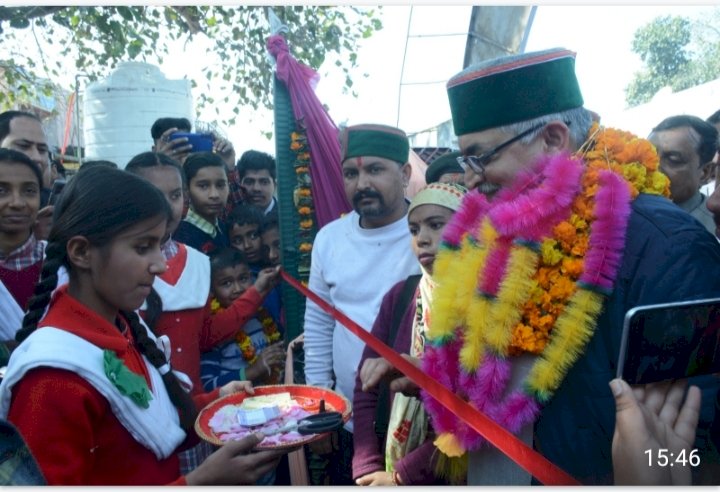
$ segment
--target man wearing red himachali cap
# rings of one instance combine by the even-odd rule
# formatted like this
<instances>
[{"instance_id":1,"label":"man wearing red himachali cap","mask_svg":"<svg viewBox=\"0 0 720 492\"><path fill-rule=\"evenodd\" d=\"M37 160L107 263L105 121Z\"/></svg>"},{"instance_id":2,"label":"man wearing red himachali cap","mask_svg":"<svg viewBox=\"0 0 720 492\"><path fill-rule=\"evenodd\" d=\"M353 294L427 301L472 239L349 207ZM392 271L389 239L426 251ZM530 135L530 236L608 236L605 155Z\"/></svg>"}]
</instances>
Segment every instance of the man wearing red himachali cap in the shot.
<instances>
[{"instance_id":1,"label":"man wearing red himachali cap","mask_svg":"<svg viewBox=\"0 0 720 492\"><path fill-rule=\"evenodd\" d=\"M613 484L611 445L616 407L608 383L615 375L624 315L633 306L714 296L720 293L720 247L713 237L668 199L668 179L658 171L658 157L651 143L625 132L600 126L585 107L574 71L575 54L562 48L500 58L467 68L447 82L448 95L469 193L446 228L434 268L436 285L423 369L584 484ZM438 437L434 444L447 458L467 461L467 484L530 485L531 477L435 400L425 395L425 404ZM703 408L694 447L700 450L701 465L693 470L696 484L705 466L718 461L718 435L709 435L719 381L691 381L703 390Z\"/></svg>"}]
</instances>

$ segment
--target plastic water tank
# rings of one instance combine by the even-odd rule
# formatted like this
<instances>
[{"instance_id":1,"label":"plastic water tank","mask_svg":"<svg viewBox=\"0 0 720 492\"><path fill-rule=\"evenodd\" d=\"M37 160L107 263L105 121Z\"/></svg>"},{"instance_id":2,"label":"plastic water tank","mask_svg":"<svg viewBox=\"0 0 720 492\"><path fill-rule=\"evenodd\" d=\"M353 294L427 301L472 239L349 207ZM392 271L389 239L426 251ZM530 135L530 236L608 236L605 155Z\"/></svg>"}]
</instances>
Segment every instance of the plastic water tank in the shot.
<instances>
[{"instance_id":1,"label":"plastic water tank","mask_svg":"<svg viewBox=\"0 0 720 492\"><path fill-rule=\"evenodd\" d=\"M96 159L103 159L115 162L120 168L124 168L130 159L139 153L151 150L153 143L150 132L152 124L160 117L184 117L193 122L194 109L190 81L186 79L176 80L168 80L157 66L140 62L121 62L117 67L106 79L89 84L85 91L84 104L84 124L85 160Z\"/></svg>"}]
</instances>

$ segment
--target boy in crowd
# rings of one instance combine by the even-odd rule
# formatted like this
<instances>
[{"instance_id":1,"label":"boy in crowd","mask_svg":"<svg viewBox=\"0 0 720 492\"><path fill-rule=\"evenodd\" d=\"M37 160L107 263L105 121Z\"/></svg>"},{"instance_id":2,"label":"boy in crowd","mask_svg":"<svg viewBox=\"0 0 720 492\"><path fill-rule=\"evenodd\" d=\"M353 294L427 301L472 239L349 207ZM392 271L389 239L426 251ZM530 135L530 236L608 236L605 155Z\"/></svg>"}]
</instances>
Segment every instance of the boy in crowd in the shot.
<instances>
[{"instance_id":1,"label":"boy in crowd","mask_svg":"<svg viewBox=\"0 0 720 492\"><path fill-rule=\"evenodd\" d=\"M262 307L256 317L252 318L243 326L238 328L236 338L203 354L201 360L201 378L206 392L221 386L234 379L249 380L256 384L276 383L285 361L282 332ZM227 308L253 284L253 275L246 259L242 253L233 248L226 248L217 252L211 256L211 291L214 298L211 308L215 311ZM267 290L269 275L275 270L269 268L260 271L254 284L259 293Z\"/></svg>"},{"instance_id":2,"label":"boy in crowd","mask_svg":"<svg viewBox=\"0 0 720 492\"><path fill-rule=\"evenodd\" d=\"M273 217L266 217L266 219L261 226L259 232L261 237L263 258L266 263L271 266L276 266L280 264L281 260L281 249L279 225L277 218Z\"/></svg>"},{"instance_id":3,"label":"boy in crowd","mask_svg":"<svg viewBox=\"0 0 720 492\"><path fill-rule=\"evenodd\" d=\"M260 233L260 229L265 219L261 211L256 207L249 205L242 205L235 208L232 214L228 217L227 228L231 246L237 250L241 251L245 257L253 274L256 275L266 263L263 257L263 244ZM276 322L282 325L280 288L276 286L265 299L263 306L267 308Z\"/></svg>"},{"instance_id":4,"label":"boy in crowd","mask_svg":"<svg viewBox=\"0 0 720 492\"><path fill-rule=\"evenodd\" d=\"M226 205L228 198L228 181L226 169L222 159L217 155L210 152L190 153L183 166L190 202L190 206L187 214L178 227L175 233L174 239L201 251L206 254L229 245L226 233L220 226L219 219Z\"/></svg>"},{"instance_id":5,"label":"boy in crowd","mask_svg":"<svg viewBox=\"0 0 720 492\"><path fill-rule=\"evenodd\" d=\"M255 207L250 205L240 205L234 209L232 213L228 218L226 223L230 245L234 248L242 252L253 269L258 270L263 263L262 248L262 242L259 230L261 225L264 221L264 217L261 211Z\"/></svg>"}]
</instances>

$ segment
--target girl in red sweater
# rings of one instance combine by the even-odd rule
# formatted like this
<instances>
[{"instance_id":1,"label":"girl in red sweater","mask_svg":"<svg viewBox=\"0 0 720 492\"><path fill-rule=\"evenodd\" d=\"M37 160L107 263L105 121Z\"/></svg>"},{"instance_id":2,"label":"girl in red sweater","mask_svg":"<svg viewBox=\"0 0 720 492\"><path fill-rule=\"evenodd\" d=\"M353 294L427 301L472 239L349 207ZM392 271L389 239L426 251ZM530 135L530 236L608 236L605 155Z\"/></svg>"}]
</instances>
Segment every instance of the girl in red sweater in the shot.
<instances>
[{"instance_id":1,"label":"girl in red sweater","mask_svg":"<svg viewBox=\"0 0 720 492\"><path fill-rule=\"evenodd\" d=\"M155 276L165 272L165 261L160 249L170 215L169 205L159 190L144 180L123 171L97 167L80 171L66 188L56 209L42 273L17 338L20 344L12 356L0 389L0 418L6 418L20 430L49 484L82 485L226 484L254 483L257 478L275 467L281 455L277 452L248 453L261 439L261 435L224 445L188 476L179 476L177 448L197 442L192 430L198 407L229 392L247 388L247 383L233 382L213 393L190 396L183 386L188 377L173 371L164 352L170 341L158 340L134 312L150 292ZM69 270L69 283L54 292L60 265Z\"/></svg>"}]
</instances>

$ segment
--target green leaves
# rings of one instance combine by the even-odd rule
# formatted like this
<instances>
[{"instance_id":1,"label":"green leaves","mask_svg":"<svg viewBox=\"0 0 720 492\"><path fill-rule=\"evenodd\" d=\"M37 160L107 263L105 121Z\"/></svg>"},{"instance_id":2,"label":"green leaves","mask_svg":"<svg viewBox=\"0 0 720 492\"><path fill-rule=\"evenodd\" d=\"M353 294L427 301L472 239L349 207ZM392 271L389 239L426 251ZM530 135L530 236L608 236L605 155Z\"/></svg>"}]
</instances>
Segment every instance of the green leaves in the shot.
<instances>
[{"instance_id":1,"label":"green leaves","mask_svg":"<svg viewBox=\"0 0 720 492\"><path fill-rule=\"evenodd\" d=\"M632 44L632 51L639 55L645 65L642 70L636 72L634 78L626 89L626 101L631 107L650 101L657 92L664 87L671 87L673 91L680 91L710 81L720 76L720 61L717 56L720 52L720 33L715 29L704 29L706 20L694 21L684 17L672 16L663 16L655 19L635 32Z\"/></svg>"},{"instance_id":2,"label":"green leaves","mask_svg":"<svg viewBox=\"0 0 720 492\"><path fill-rule=\"evenodd\" d=\"M139 59L157 64L169 55L171 43L206 36L209 43L207 60L200 60L205 66L202 80L192 81L192 87L219 86L218 93L208 97L198 97L198 113L205 105L222 104L235 108L243 106L272 108L272 66L266 53L265 42L270 33L267 11L271 8L289 29L285 36L292 53L300 61L318 70L342 70L346 78L346 90L354 84L348 70L357 65L357 43L382 28L377 7L327 7L304 5L264 7L254 6L107 6L33 7L0 7L0 43L14 42L21 30L33 25L40 49L54 44L60 55L40 60L32 59L20 48L20 56L14 59L27 73L30 78L56 73L81 72L93 80L106 76L119 61ZM334 53L327 67L322 66L330 53Z\"/></svg>"},{"instance_id":3,"label":"green leaves","mask_svg":"<svg viewBox=\"0 0 720 492\"><path fill-rule=\"evenodd\" d=\"M29 20L24 18L18 17L19 18L14 18L10 20L10 27L12 28L21 29L26 28L30 26L30 22Z\"/></svg>"}]
</instances>

